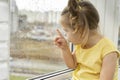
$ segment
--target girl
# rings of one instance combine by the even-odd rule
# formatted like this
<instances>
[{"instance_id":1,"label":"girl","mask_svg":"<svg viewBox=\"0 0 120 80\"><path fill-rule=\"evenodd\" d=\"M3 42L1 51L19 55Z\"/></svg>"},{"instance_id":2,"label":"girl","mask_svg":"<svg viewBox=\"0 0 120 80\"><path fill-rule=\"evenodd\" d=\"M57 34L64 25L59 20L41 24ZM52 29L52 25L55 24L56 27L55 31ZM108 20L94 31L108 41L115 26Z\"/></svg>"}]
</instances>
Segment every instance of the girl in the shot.
<instances>
[{"instance_id":1,"label":"girl","mask_svg":"<svg viewBox=\"0 0 120 80\"><path fill-rule=\"evenodd\" d=\"M75 50L71 55L71 53L67 44L67 42L66 40L59 30L57 30L58 36L59 37L56 37L54 41L57 46L62 50L63 57L66 64L69 68L75 69L73 72L72 80L118 80L118 57L120 56L119 52L112 42L108 39L100 34L97 29L98 29L99 17L98 13L94 6L88 1L69 0L68 5L63 11L61 15L61 19L60 21L63 29L66 33L67 39L75 45Z\"/></svg>"}]
</instances>

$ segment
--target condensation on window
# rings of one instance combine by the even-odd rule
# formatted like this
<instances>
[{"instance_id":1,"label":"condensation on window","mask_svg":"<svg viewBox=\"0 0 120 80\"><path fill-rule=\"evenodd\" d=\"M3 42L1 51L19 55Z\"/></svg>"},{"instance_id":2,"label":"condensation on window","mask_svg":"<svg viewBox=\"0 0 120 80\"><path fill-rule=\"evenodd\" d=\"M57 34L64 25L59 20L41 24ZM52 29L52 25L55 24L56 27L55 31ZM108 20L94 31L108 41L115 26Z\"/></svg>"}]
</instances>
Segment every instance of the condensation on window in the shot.
<instances>
[{"instance_id":1,"label":"condensation on window","mask_svg":"<svg viewBox=\"0 0 120 80\"><path fill-rule=\"evenodd\" d=\"M10 25L11 27L10 48L10 75L13 76L21 76L26 78L38 75L43 74L54 71L59 70L66 68L66 67L63 61L61 51L58 47L55 46L53 41L56 35L56 29L59 28L62 32L62 29L60 29L59 19L60 17L61 11L65 6L67 4L67 0L66 1L62 0L20 0L11 0L10 3L10 17L11 21Z\"/></svg>"}]
</instances>

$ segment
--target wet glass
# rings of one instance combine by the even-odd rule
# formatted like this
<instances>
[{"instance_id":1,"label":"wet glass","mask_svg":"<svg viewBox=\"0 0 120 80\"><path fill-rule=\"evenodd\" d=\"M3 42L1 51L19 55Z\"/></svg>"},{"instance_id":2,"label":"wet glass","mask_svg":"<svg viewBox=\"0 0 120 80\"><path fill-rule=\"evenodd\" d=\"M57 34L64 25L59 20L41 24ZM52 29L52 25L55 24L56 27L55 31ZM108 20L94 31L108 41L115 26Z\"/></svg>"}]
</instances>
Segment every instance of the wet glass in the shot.
<instances>
[{"instance_id":1,"label":"wet glass","mask_svg":"<svg viewBox=\"0 0 120 80\"><path fill-rule=\"evenodd\" d=\"M59 48L54 45L54 39L57 34L56 31L57 27L58 28L62 31L61 27L59 23L59 20L62 9L64 8L67 3L67 0L66 1L62 0L59 1L51 0L10 0L10 17L11 23L10 21L11 26L10 49L10 75L14 77L18 77L19 76L26 79L27 78L34 76L40 75L51 72L59 70L63 70L63 69L67 68L62 58L61 50ZM64 6L63 4L64 2Z\"/></svg>"}]
</instances>

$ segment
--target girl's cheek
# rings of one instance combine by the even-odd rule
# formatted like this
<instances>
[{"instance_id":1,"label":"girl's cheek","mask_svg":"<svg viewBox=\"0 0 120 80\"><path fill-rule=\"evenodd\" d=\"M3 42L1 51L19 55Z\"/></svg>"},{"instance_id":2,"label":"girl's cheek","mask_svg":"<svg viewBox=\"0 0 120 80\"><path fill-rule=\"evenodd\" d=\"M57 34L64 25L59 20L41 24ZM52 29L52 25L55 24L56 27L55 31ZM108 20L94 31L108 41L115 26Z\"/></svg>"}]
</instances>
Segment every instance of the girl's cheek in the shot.
<instances>
[{"instance_id":1,"label":"girl's cheek","mask_svg":"<svg viewBox=\"0 0 120 80\"><path fill-rule=\"evenodd\" d=\"M70 36L68 36L65 38L69 41L71 41L71 40Z\"/></svg>"}]
</instances>

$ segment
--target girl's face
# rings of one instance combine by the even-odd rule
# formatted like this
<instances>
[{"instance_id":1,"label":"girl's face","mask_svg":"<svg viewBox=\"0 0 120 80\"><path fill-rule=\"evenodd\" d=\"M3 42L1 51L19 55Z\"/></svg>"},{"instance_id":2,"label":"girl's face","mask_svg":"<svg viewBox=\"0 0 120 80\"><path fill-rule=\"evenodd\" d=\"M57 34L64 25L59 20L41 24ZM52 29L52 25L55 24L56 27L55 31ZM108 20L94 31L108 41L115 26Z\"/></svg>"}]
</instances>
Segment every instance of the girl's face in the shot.
<instances>
[{"instance_id":1,"label":"girl's face","mask_svg":"<svg viewBox=\"0 0 120 80\"><path fill-rule=\"evenodd\" d=\"M80 44L81 43L80 34L81 33L74 33L74 30L70 27L71 26L67 24L65 20L61 20L61 24L63 29L65 32L65 33L67 40L71 42L76 45L76 44ZM65 21L65 22L64 23L64 21Z\"/></svg>"}]
</instances>

